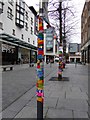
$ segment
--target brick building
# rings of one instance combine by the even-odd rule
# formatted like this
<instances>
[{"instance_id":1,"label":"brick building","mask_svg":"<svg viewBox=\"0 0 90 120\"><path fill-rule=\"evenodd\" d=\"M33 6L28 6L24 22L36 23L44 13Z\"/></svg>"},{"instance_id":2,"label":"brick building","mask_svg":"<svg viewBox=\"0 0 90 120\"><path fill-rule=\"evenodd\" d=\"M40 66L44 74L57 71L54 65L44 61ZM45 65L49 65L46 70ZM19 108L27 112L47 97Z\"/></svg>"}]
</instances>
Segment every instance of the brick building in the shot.
<instances>
[{"instance_id":1,"label":"brick building","mask_svg":"<svg viewBox=\"0 0 90 120\"><path fill-rule=\"evenodd\" d=\"M82 62L86 63L90 63L90 1L86 1L84 5L84 6L81 17L81 50Z\"/></svg>"}]
</instances>

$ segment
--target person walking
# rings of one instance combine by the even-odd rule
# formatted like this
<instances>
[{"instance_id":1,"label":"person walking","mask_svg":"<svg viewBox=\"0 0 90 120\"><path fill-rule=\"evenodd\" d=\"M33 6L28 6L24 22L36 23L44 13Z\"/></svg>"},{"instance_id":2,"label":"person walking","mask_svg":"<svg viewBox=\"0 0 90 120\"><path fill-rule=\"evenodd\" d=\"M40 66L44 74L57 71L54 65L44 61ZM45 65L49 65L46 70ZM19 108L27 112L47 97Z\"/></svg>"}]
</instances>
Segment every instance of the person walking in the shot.
<instances>
[{"instance_id":1,"label":"person walking","mask_svg":"<svg viewBox=\"0 0 90 120\"><path fill-rule=\"evenodd\" d=\"M50 59L50 67L52 67L52 59Z\"/></svg>"},{"instance_id":2,"label":"person walking","mask_svg":"<svg viewBox=\"0 0 90 120\"><path fill-rule=\"evenodd\" d=\"M77 63L75 59L75 69L77 67Z\"/></svg>"}]
</instances>

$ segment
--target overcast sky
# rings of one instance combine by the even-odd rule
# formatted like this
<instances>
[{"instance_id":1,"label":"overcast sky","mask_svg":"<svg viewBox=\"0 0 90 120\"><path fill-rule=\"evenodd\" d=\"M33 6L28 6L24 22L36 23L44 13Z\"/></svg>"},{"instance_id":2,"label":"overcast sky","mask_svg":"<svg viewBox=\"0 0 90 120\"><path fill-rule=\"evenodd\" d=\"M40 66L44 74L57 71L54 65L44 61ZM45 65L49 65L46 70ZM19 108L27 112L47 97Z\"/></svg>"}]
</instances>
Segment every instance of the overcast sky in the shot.
<instances>
[{"instance_id":1,"label":"overcast sky","mask_svg":"<svg viewBox=\"0 0 90 120\"><path fill-rule=\"evenodd\" d=\"M79 23L77 24L78 28L74 31L78 32L78 34L73 36L73 38L72 36L70 41L77 43L80 43L81 41L81 15L85 1L86 0L72 0L74 1L70 3L73 4L75 7L75 9L77 13L77 18L79 21ZM38 12L39 6L36 4L39 4L39 0L25 0L25 2L26 2L28 6L34 6L34 7Z\"/></svg>"}]
</instances>

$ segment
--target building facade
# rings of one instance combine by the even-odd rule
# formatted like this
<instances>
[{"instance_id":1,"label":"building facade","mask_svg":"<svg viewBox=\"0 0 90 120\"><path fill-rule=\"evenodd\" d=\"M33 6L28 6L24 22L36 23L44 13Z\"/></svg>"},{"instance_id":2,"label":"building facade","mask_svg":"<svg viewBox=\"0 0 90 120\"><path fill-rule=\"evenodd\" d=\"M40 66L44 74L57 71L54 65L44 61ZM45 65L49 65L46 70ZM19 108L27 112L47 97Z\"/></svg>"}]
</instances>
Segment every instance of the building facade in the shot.
<instances>
[{"instance_id":1,"label":"building facade","mask_svg":"<svg viewBox=\"0 0 90 120\"><path fill-rule=\"evenodd\" d=\"M45 58L45 62L48 62L49 61L50 63L50 59L53 63L56 55L57 55L58 49L58 45L56 39L54 38L55 34L55 28L53 27L49 27L45 30L44 39L44 53L45 57L43 58Z\"/></svg>"},{"instance_id":2,"label":"building facade","mask_svg":"<svg viewBox=\"0 0 90 120\"><path fill-rule=\"evenodd\" d=\"M81 17L81 50L82 62L85 63L90 63L90 1L86 1L84 5L84 6Z\"/></svg>"},{"instance_id":3,"label":"building facade","mask_svg":"<svg viewBox=\"0 0 90 120\"><path fill-rule=\"evenodd\" d=\"M75 43L69 43L69 49L68 47L69 57L69 62L72 63L77 62L77 63L81 62L81 44Z\"/></svg>"},{"instance_id":4,"label":"building facade","mask_svg":"<svg viewBox=\"0 0 90 120\"><path fill-rule=\"evenodd\" d=\"M23 0L8 0L4 2L3 1L0 1L0 40L1 44L2 58L2 64L18 64L21 60L22 62L23 63L36 62L37 54L37 44L36 27L36 18L37 14L34 8L33 7L29 7Z\"/></svg>"}]
</instances>

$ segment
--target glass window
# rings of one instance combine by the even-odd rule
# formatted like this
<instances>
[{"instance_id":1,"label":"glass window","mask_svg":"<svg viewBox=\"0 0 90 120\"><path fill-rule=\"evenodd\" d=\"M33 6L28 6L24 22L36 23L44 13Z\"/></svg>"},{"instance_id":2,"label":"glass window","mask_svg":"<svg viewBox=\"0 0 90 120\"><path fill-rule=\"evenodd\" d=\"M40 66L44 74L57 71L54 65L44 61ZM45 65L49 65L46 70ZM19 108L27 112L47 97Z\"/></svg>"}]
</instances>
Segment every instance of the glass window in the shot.
<instances>
[{"instance_id":1,"label":"glass window","mask_svg":"<svg viewBox=\"0 0 90 120\"><path fill-rule=\"evenodd\" d=\"M33 25L33 18L31 16L31 25Z\"/></svg>"},{"instance_id":2,"label":"glass window","mask_svg":"<svg viewBox=\"0 0 90 120\"><path fill-rule=\"evenodd\" d=\"M33 44L35 44L35 41L33 39Z\"/></svg>"},{"instance_id":3,"label":"glass window","mask_svg":"<svg viewBox=\"0 0 90 120\"><path fill-rule=\"evenodd\" d=\"M19 13L17 11L17 18L19 18Z\"/></svg>"},{"instance_id":4,"label":"glass window","mask_svg":"<svg viewBox=\"0 0 90 120\"><path fill-rule=\"evenodd\" d=\"M13 16L12 13L12 9L9 7L8 6L7 17L10 18L12 21Z\"/></svg>"},{"instance_id":5,"label":"glass window","mask_svg":"<svg viewBox=\"0 0 90 120\"><path fill-rule=\"evenodd\" d=\"M14 2L13 0L8 0L8 1L12 6Z\"/></svg>"},{"instance_id":6,"label":"glass window","mask_svg":"<svg viewBox=\"0 0 90 120\"><path fill-rule=\"evenodd\" d=\"M19 0L16 0L16 2L19 6L20 2Z\"/></svg>"},{"instance_id":7,"label":"glass window","mask_svg":"<svg viewBox=\"0 0 90 120\"><path fill-rule=\"evenodd\" d=\"M3 29L3 24L4 23L0 22L0 29L4 30Z\"/></svg>"},{"instance_id":8,"label":"glass window","mask_svg":"<svg viewBox=\"0 0 90 120\"><path fill-rule=\"evenodd\" d=\"M0 14L3 13L3 4L4 6L3 2L0 1Z\"/></svg>"},{"instance_id":9,"label":"glass window","mask_svg":"<svg viewBox=\"0 0 90 120\"><path fill-rule=\"evenodd\" d=\"M28 20L28 12L26 12L26 20Z\"/></svg>"},{"instance_id":10,"label":"glass window","mask_svg":"<svg viewBox=\"0 0 90 120\"><path fill-rule=\"evenodd\" d=\"M18 12L20 8L18 5L17 8Z\"/></svg>"},{"instance_id":11,"label":"glass window","mask_svg":"<svg viewBox=\"0 0 90 120\"><path fill-rule=\"evenodd\" d=\"M20 20L22 20L23 22L24 18L24 17L21 13L20 16Z\"/></svg>"},{"instance_id":12,"label":"glass window","mask_svg":"<svg viewBox=\"0 0 90 120\"><path fill-rule=\"evenodd\" d=\"M20 8L20 12L23 13L24 13L24 9Z\"/></svg>"},{"instance_id":13,"label":"glass window","mask_svg":"<svg viewBox=\"0 0 90 120\"><path fill-rule=\"evenodd\" d=\"M17 19L16 22L17 23L19 24L19 19Z\"/></svg>"},{"instance_id":14,"label":"glass window","mask_svg":"<svg viewBox=\"0 0 90 120\"><path fill-rule=\"evenodd\" d=\"M21 0L20 1L20 6L23 8L25 8L25 2L24 2Z\"/></svg>"},{"instance_id":15,"label":"glass window","mask_svg":"<svg viewBox=\"0 0 90 120\"><path fill-rule=\"evenodd\" d=\"M23 21L20 21L20 25L23 25L24 24Z\"/></svg>"},{"instance_id":16,"label":"glass window","mask_svg":"<svg viewBox=\"0 0 90 120\"><path fill-rule=\"evenodd\" d=\"M30 43L30 38L28 38L28 42Z\"/></svg>"},{"instance_id":17,"label":"glass window","mask_svg":"<svg viewBox=\"0 0 90 120\"><path fill-rule=\"evenodd\" d=\"M15 35L15 30L13 28L13 35Z\"/></svg>"},{"instance_id":18,"label":"glass window","mask_svg":"<svg viewBox=\"0 0 90 120\"><path fill-rule=\"evenodd\" d=\"M33 28L31 26L31 34L33 34Z\"/></svg>"},{"instance_id":19,"label":"glass window","mask_svg":"<svg viewBox=\"0 0 90 120\"><path fill-rule=\"evenodd\" d=\"M24 39L23 33L21 36L22 39Z\"/></svg>"},{"instance_id":20,"label":"glass window","mask_svg":"<svg viewBox=\"0 0 90 120\"><path fill-rule=\"evenodd\" d=\"M25 30L28 31L28 23L25 23Z\"/></svg>"}]
</instances>

